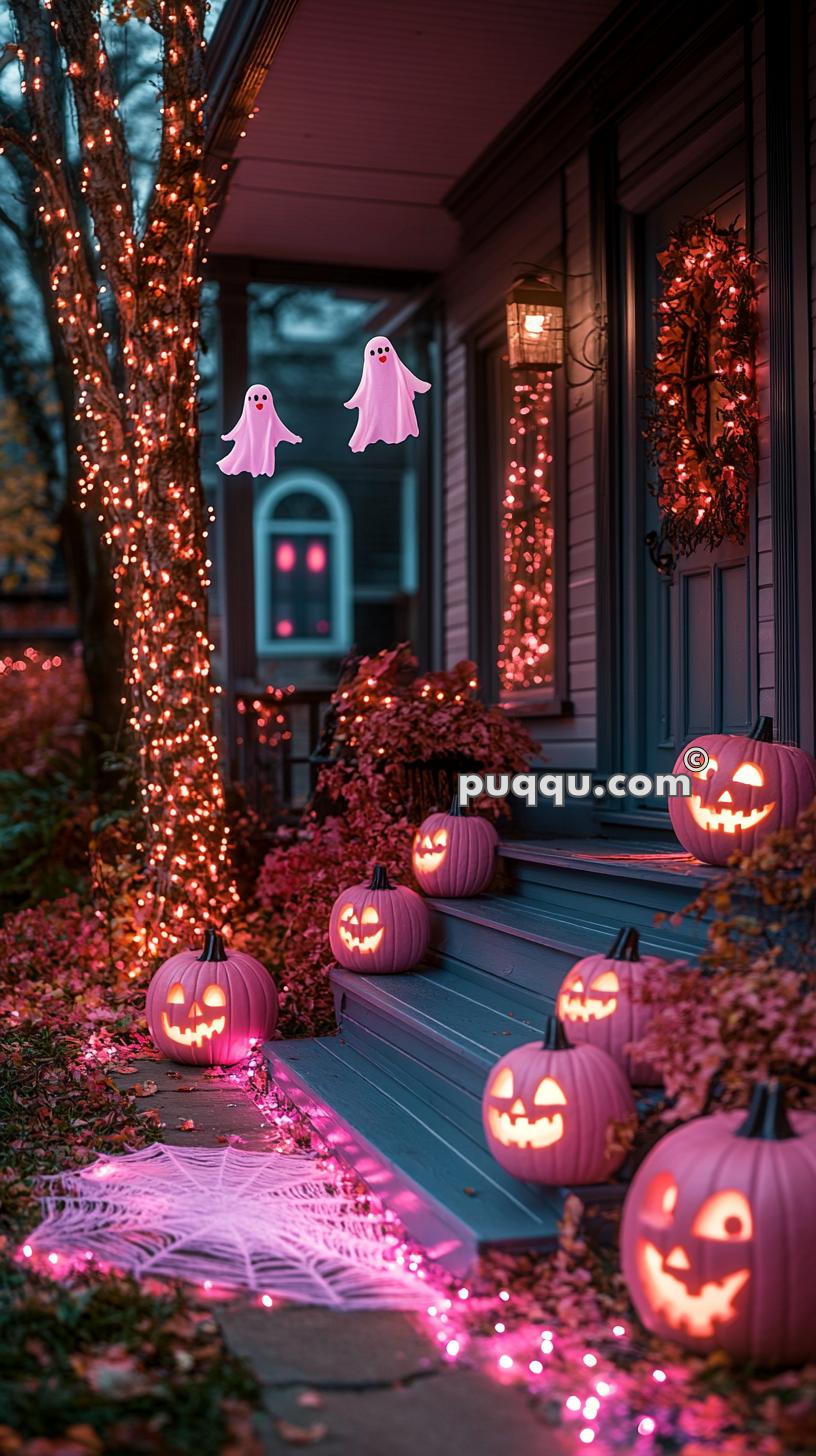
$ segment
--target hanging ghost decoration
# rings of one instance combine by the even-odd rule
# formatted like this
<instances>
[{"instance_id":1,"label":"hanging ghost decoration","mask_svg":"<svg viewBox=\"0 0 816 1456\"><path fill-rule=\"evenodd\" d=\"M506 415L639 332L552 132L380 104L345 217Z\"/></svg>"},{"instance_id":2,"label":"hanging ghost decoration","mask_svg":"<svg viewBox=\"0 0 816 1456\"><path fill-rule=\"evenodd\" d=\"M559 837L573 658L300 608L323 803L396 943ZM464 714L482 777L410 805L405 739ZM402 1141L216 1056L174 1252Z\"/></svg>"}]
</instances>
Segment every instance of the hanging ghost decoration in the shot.
<instances>
[{"instance_id":1,"label":"hanging ghost decoration","mask_svg":"<svg viewBox=\"0 0 816 1456\"><path fill-rule=\"evenodd\" d=\"M216 463L224 474L234 475L245 471L254 476L273 476L275 471L275 448L283 441L294 444L301 443L302 438L287 429L277 414L271 392L265 385L253 384L247 389L243 410L239 420L230 432L221 437L235 442L234 447L229 454Z\"/></svg>"},{"instance_id":2,"label":"hanging ghost decoration","mask_svg":"<svg viewBox=\"0 0 816 1456\"><path fill-rule=\"evenodd\" d=\"M361 379L355 395L344 405L359 410L358 422L349 443L352 452L359 453L376 440L395 445L410 436L418 436L419 431L413 404L414 394L427 392L431 387L430 383L417 378L401 361L394 347L387 338L381 336L370 339L365 347Z\"/></svg>"}]
</instances>

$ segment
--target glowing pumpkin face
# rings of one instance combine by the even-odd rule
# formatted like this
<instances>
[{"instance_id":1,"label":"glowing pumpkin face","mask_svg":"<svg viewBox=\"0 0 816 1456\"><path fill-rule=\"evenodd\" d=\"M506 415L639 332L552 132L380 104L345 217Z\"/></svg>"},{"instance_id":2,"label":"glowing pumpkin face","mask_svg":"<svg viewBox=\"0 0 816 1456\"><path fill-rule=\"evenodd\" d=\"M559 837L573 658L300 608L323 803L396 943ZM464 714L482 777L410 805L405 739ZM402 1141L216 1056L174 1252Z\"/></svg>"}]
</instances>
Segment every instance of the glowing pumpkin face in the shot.
<instances>
[{"instance_id":1,"label":"glowing pumpkin face","mask_svg":"<svg viewBox=\"0 0 816 1456\"><path fill-rule=\"evenodd\" d=\"M224 988L216 984L207 985L201 995L202 1006L194 999L189 1009L185 1008L186 995L183 984L177 981L172 984L168 992L166 1008L161 1012L163 1033L172 1041L182 1046L200 1048L205 1041L222 1034L225 1028L227 1019L227 995ZM177 1007L184 1008L179 1023L170 1018L178 1014ZM206 1020L208 1012L212 1019Z\"/></svg>"},{"instance_id":2,"label":"glowing pumpkin face","mask_svg":"<svg viewBox=\"0 0 816 1456\"><path fill-rule=\"evenodd\" d=\"M157 971L148 988L146 1008L149 1031L158 1050L175 1061L203 1065L229 1065L247 1056L252 1042L259 1043L271 1035L277 1021L277 993L267 970L252 956L226 948L221 935L209 929L203 952L185 951L168 959Z\"/></svg>"},{"instance_id":3,"label":"glowing pumpkin face","mask_svg":"<svg viewBox=\"0 0 816 1456\"><path fill-rule=\"evenodd\" d=\"M567 1040L561 1023L553 1016L548 1021L543 1042L528 1043L511 1050L489 1073L482 1101L483 1123L487 1144L494 1158L508 1172L527 1181L548 1184L603 1182L620 1164L623 1156L606 1152L606 1134L609 1121L627 1118L634 1106L626 1080L611 1058L594 1047L572 1047Z\"/></svg>"},{"instance_id":4,"label":"glowing pumpkin face","mask_svg":"<svg viewBox=\"0 0 816 1456\"><path fill-rule=\"evenodd\" d=\"M559 990L556 1006L572 1042L598 1045L616 1060L633 1084L639 1086L659 1086L660 1080L654 1068L630 1052L630 1047L645 1035L654 1008L640 999L640 990L647 983L653 987L664 979L667 963L657 956L641 956L637 928L621 928L606 956L594 955L583 958L568 971Z\"/></svg>"},{"instance_id":5,"label":"glowing pumpkin face","mask_svg":"<svg viewBox=\"0 0 816 1456\"><path fill-rule=\"evenodd\" d=\"M433 814L426 819L415 833L412 851L412 866L418 885L427 894L453 898L479 895L489 886L495 872L498 837L494 827L489 821L475 814L463 814L456 795L449 812Z\"/></svg>"},{"instance_id":6,"label":"glowing pumpkin face","mask_svg":"<svg viewBox=\"0 0 816 1456\"><path fill-rule=\"evenodd\" d=\"M705 863L725 864L735 852L748 853L774 829L792 826L816 794L816 761L802 749L770 742L771 720L761 718L750 736L710 734L691 742L675 764L675 773L690 773L682 761L690 749L703 749L709 761L691 773L692 793L687 797L669 798L669 810L675 834L686 849Z\"/></svg>"},{"instance_id":7,"label":"glowing pumpkin face","mask_svg":"<svg viewBox=\"0 0 816 1456\"><path fill-rule=\"evenodd\" d=\"M707 1339L715 1335L716 1327L736 1318L735 1300L750 1278L750 1267L743 1267L745 1250L739 1248L753 1238L753 1218L747 1198L738 1189L726 1189L708 1196L694 1213L689 1230L682 1235L686 1242L674 1242L681 1237L675 1228L678 1187L669 1174L658 1174L647 1190L642 1213L643 1230L636 1246L638 1272L648 1303L672 1330L684 1329L694 1339ZM699 1246L700 1239L723 1245L720 1258ZM717 1277L703 1278L700 1269L715 1268Z\"/></svg>"},{"instance_id":8,"label":"glowing pumpkin face","mask_svg":"<svg viewBox=\"0 0 816 1456\"><path fill-rule=\"evenodd\" d=\"M390 885L385 869L377 865L370 884L359 884L344 890L336 900L330 916L329 935L332 952L339 965L348 970L372 973L399 972L412 969L426 952L429 935L429 921L427 907L419 895L408 887Z\"/></svg>"},{"instance_id":9,"label":"glowing pumpkin face","mask_svg":"<svg viewBox=\"0 0 816 1456\"><path fill-rule=\"evenodd\" d=\"M548 1076L541 1079L534 1091L532 1108L528 1110L523 1100L515 1097L512 1066L504 1065L498 1070L489 1087L487 1117L491 1133L502 1146L541 1149L557 1142L564 1134L564 1118L562 1109L566 1108L566 1097L555 1079ZM502 1107L503 1102L508 1105L505 1111Z\"/></svg>"},{"instance_id":10,"label":"glowing pumpkin face","mask_svg":"<svg viewBox=\"0 0 816 1456\"><path fill-rule=\"evenodd\" d=\"M615 970L602 970L595 975L579 969L581 962L568 973L559 992L558 1005L559 1015L566 1021L581 1021L586 1022L603 1020L616 1013L621 986Z\"/></svg>"},{"instance_id":11,"label":"glowing pumpkin face","mask_svg":"<svg viewBox=\"0 0 816 1456\"><path fill-rule=\"evenodd\" d=\"M632 1182L625 1203L621 1234L622 1267L640 1318L652 1332L702 1352L721 1348L736 1358L784 1364L816 1355L816 1336L811 1315L816 1291L816 1273L798 1261L798 1238L807 1236L808 1208L816 1194L816 1115L785 1114L779 1088L757 1087L750 1112L701 1118L670 1133L648 1155Z\"/></svg>"},{"instance_id":12,"label":"glowing pumpkin face","mask_svg":"<svg viewBox=\"0 0 816 1456\"><path fill-rule=\"evenodd\" d=\"M420 877L435 873L443 863L448 852L448 829L442 828L432 831L419 829L414 837L413 852L415 870Z\"/></svg>"},{"instance_id":13,"label":"glowing pumpkin face","mask_svg":"<svg viewBox=\"0 0 816 1456\"><path fill-rule=\"evenodd\" d=\"M343 944L349 952L358 951L364 955L370 954L378 949L382 942L385 930L376 907L372 905L365 905L358 914L353 903L347 902L340 910L338 918L338 933Z\"/></svg>"}]
</instances>

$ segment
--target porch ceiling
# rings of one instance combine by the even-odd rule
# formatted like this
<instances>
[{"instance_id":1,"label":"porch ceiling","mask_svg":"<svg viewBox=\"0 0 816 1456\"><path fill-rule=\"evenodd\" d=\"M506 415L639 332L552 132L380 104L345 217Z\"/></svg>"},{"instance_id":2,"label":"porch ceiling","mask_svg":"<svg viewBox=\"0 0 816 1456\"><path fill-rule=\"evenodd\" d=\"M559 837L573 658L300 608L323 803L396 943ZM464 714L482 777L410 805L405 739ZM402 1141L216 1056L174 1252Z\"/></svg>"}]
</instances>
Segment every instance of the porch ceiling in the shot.
<instances>
[{"instance_id":1,"label":"porch ceiling","mask_svg":"<svg viewBox=\"0 0 816 1456\"><path fill-rule=\"evenodd\" d=\"M575 51L614 7L611 0L416 0L403 4L395 0L298 0L256 99L260 110L234 151L235 169L214 232L210 252L313 264L321 263L435 272L450 264L456 252L457 227L444 205L445 195L490 142Z\"/></svg>"}]
</instances>

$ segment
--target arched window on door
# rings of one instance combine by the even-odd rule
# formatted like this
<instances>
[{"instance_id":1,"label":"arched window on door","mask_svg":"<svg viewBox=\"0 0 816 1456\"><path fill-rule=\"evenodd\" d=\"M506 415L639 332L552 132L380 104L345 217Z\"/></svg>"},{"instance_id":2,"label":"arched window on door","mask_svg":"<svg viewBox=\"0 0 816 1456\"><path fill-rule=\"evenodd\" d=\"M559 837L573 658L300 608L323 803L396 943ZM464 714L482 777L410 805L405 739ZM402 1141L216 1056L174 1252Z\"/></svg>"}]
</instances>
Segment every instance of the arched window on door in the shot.
<instances>
[{"instance_id":1,"label":"arched window on door","mask_svg":"<svg viewBox=\"0 0 816 1456\"><path fill-rule=\"evenodd\" d=\"M259 656L338 654L348 650L352 638L351 517L342 489L329 478L314 472L292 472L271 483L257 500L254 514L257 648Z\"/></svg>"}]
</instances>

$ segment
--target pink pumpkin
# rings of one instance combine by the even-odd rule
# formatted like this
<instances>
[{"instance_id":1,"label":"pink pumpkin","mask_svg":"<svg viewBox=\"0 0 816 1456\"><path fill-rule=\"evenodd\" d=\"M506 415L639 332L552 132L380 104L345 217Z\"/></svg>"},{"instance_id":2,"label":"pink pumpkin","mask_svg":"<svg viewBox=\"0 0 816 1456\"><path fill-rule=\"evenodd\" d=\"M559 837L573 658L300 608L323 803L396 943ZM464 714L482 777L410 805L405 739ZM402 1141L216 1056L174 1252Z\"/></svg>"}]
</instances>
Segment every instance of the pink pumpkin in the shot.
<instances>
[{"instance_id":1,"label":"pink pumpkin","mask_svg":"<svg viewBox=\"0 0 816 1456\"><path fill-rule=\"evenodd\" d=\"M335 901L330 917L329 934L332 952L339 965L349 970L370 973L395 973L413 969L427 950L430 930L428 911L423 899L409 887L390 885L385 867L376 865L370 884L361 883L342 891Z\"/></svg>"},{"instance_id":2,"label":"pink pumpkin","mask_svg":"<svg viewBox=\"0 0 816 1456\"><path fill-rule=\"evenodd\" d=\"M626 1196L621 1227L622 1269L640 1319L654 1334L703 1354L720 1349L734 1359L765 1365L785 1365L816 1359L816 1260L812 1259L813 1210L816 1205L816 1114L785 1112L782 1090L776 1082L756 1086L749 1111L701 1117L669 1133L652 1149L636 1173Z\"/></svg>"},{"instance_id":3,"label":"pink pumpkin","mask_svg":"<svg viewBox=\"0 0 816 1456\"><path fill-rule=\"evenodd\" d=\"M592 1046L571 1046L557 1017L549 1017L543 1041L530 1042L508 1052L489 1072L482 1100L483 1123L488 1149L499 1164L510 1174L525 1181L553 1185L596 1183L606 1180L623 1161L623 1153L608 1154L606 1150L608 1124L627 1118L635 1110L632 1095L622 1071L604 1051Z\"/></svg>"},{"instance_id":4,"label":"pink pumpkin","mask_svg":"<svg viewBox=\"0 0 816 1456\"><path fill-rule=\"evenodd\" d=\"M656 956L640 957L638 929L629 927L620 930L606 955L590 955L578 961L564 977L557 999L557 1010L573 1042L599 1046L614 1058L626 1073L631 1083L637 1086L660 1086L660 1078L653 1067L630 1056L626 1048L645 1034L653 1012L651 1007L633 999L633 993L646 983L659 981L669 963Z\"/></svg>"},{"instance_id":5,"label":"pink pumpkin","mask_svg":"<svg viewBox=\"0 0 816 1456\"><path fill-rule=\"evenodd\" d=\"M150 1034L158 1050L175 1061L199 1065L231 1065L249 1055L251 1039L259 1043L271 1035L277 1022L278 1006L276 988L264 966L248 954L227 949L220 933L208 928L202 953L186 950L170 958L157 970L148 987L146 1009Z\"/></svg>"},{"instance_id":6,"label":"pink pumpkin","mask_svg":"<svg viewBox=\"0 0 816 1456\"><path fill-rule=\"evenodd\" d=\"M488 887L495 873L498 837L493 824L480 816L462 814L458 795L455 795L448 813L434 813L424 820L414 837L412 855L413 869L421 889L429 895L448 897L465 897L479 895Z\"/></svg>"},{"instance_id":7,"label":"pink pumpkin","mask_svg":"<svg viewBox=\"0 0 816 1456\"><path fill-rule=\"evenodd\" d=\"M673 829L684 848L704 863L724 866L734 853L750 854L764 838L777 829L791 827L816 795L816 760L802 748L773 743L771 719L760 718L750 735L706 734L690 742L674 765L674 773L690 774L683 761L691 749L705 750L709 762L691 773L692 795L669 797L669 811Z\"/></svg>"}]
</instances>

